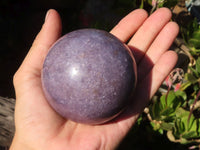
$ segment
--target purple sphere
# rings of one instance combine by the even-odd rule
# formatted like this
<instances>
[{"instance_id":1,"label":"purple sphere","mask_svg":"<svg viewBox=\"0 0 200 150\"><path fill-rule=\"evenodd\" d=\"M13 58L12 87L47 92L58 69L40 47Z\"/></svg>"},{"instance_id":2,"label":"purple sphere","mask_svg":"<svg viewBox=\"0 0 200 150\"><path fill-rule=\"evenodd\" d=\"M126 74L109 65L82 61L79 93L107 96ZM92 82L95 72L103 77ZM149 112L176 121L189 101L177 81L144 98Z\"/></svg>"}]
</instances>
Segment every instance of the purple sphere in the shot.
<instances>
[{"instance_id":1,"label":"purple sphere","mask_svg":"<svg viewBox=\"0 0 200 150\"><path fill-rule=\"evenodd\" d=\"M129 104L131 96L136 84L136 67L134 58L130 50L121 41L111 34L105 31L94 29L81 29L68 33L57 41L51 48L44 62L42 73L42 83L45 95L51 106L62 116L66 118L80 123L93 124L100 124L109 121L120 113Z\"/></svg>"}]
</instances>

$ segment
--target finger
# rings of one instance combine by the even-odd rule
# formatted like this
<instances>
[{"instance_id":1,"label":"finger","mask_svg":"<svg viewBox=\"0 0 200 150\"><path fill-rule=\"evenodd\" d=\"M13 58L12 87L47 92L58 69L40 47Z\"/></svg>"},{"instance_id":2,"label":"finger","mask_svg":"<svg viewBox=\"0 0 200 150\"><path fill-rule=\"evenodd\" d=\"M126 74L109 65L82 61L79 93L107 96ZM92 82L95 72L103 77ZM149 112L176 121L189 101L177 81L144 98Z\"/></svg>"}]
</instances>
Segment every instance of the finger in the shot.
<instances>
[{"instance_id":1,"label":"finger","mask_svg":"<svg viewBox=\"0 0 200 150\"><path fill-rule=\"evenodd\" d=\"M154 40L158 34L162 29L169 21L170 20L172 15L170 10L166 8L160 8L150 16L138 30L130 41L128 45L133 49L137 49L137 51L133 51L135 57L137 62L141 59L148 48Z\"/></svg>"},{"instance_id":2,"label":"finger","mask_svg":"<svg viewBox=\"0 0 200 150\"><path fill-rule=\"evenodd\" d=\"M120 122L123 123L121 124L130 128L132 125L137 119L139 115L147 105L148 104L150 99L151 99L158 89L163 82L164 80L174 67L177 61L177 57L178 58L176 53L172 51L168 51L163 54L152 69L141 82L138 83L137 86L134 96L134 99L132 100L136 100L138 101L133 101L133 105L132 103L129 108L122 114L121 118L126 118Z\"/></svg>"},{"instance_id":3,"label":"finger","mask_svg":"<svg viewBox=\"0 0 200 150\"><path fill-rule=\"evenodd\" d=\"M60 37L62 28L61 21L59 14L58 14L56 10L50 9L47 13L45 21L41 30L37 36L31 48L23 62L21 66L21 68L35 72L40 71L42 67L44 59L46 56L49 50L49 49L56 40Z\"/></svg>"},{"instance_id":4,"label":"finger","mask_svg":"<svg viewBox=\"0 0 200 150\"><path fill-rule=\"evenodd\" d=\"M61 22L59 14L54 10L49 10L47 14L46 20L41 30L37 36L30 50L27 55L22 64L18 70L15 74L13 80L14 85L16 94L16 97L23 95L30 92L34 93L33 88L41 88L40 75L44 59L48 52L50 47L57 39L60 36L61 32ZM34 99L39 101L37 102L40 103L39 98ZM39 94L35 94L36 98ZM21 102L24 103L25 105L25 102Z\"/></svg>"},{"instance_id":5,"label":"finger","mask_svg":"<svg viewBox=\"0 0 200 150\"><path fill-rule=\"evenodd\" d=\"M144 79L143 78L150 69L151 71L152 65L154 64L155 64L163 53L167 50L168 50L171 45L176 37L179 31L179 28L177 24L173 22L169 22L162 30L156 38L153 43L148 50L145 55L146 55L145 57L149 59L142 59L138 65L138 68L141 68L138 71L140 75L139 78L142 79ZM147 60L151 60L152 64L151 66L150 64L149 66L149 61Z\"/></svg>"},{"instance_id":6,"label":"finger","mask_svg":"<svg viewBox=\"0 0 200 150\"><path fill-rule=\"evenodd\" d=\"M179 29L178 25L174 22L169 22L160 33L156 38L152 45L151 46L148 50L146 54L152 61L154 64L159 59L163 52L169 49L176 37L178 35Z\"/></svg>"},{"instance_id":7,"label":"finger","mask_svg":"<svg viewBox=\"0 0 200 150\"><path fill-rule=\"evenodd\" d=\"M120 39L121 41L126 42L137 30L142 24L148 16L147 12L145 10L141 9L136 9L138 10L135 10L130 13L119 22L110 32L111 33Z\"/></svg>"},{"instance_id":8,"label":"finger","mask_svg":"<svg viewBox=\"0 0 200 150\"><path fill-rule=\"evenodd\" d=\"M16 95L16 100L17 98L15 110L16 126L19 130L24 128L29 126L27 125L36 125L40 124L47 133L55 126L59 123L63 121L61 117L59 117L57 113L53 111L53 110L49 105L46 100L42 91L41 81L40 74L44 59L48 52L52 44L60 37L61 33L61 20L59 14L54 10L49 10L44 24L41 30L37 36L31 48L22 64L18 70L14 77L14 84Z\"/></svg>"},{"instance_id":9,"label":"finger","mask_svg":"<svg viewBox=\"0 0 200 150\"><path fill-rule=\"evenodd\" d=\"M139 84L144 87L147 82L147 80L151 79L151 85L149 89L150 89L149 96L147 99L153 98L152 97L156 92L160 86L163 82L164 80L174 67L176 64L178 58L176 53L173 51L167 51L161 56L152 69L147 75L145 79Z\"/></svg>"}]
</instances>

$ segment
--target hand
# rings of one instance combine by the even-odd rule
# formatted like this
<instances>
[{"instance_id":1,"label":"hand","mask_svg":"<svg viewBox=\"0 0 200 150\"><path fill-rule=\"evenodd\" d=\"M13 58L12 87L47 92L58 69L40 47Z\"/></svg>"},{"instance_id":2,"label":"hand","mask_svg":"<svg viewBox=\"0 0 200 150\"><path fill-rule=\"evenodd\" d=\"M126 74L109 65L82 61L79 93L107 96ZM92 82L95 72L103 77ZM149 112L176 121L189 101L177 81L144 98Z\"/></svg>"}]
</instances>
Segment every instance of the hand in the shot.
<instances>
[{"instance_id":1,"label":"hand","mask_svg":"<svg viewBox=\"0 0 200 150\"><path fill-rule=\"evenodd\" d=\"M41 84L41 71L44 59L47 54L50 47L61 35L61 21L58 13L54 10L49 10L44 24L40 32L37 36L28 54L20 67L14 77L14 85L16 93L16 100L15 119L16 131L10 150L78 150L90 150L97 149L110 150L116 148L132 126L141 112L148 103L150 98L153 96L163 81L175 65L178 57L174 51L167 51L178 33L178 28L177 24L173 22L169 22L171 18L171 11L165 8L161 8L148 17L147 13L143 10L139 9L132 12L125 17L112 29L111 33L118 37L121 41L125 42L129 41L127 45L131 48L136 59L138 70L138 81L132 105L127 110L114 120L108 123L101 125L91 125L80 124L63 118L56 113L50 106L45 99Z\"/></svg>"}]
</instances>

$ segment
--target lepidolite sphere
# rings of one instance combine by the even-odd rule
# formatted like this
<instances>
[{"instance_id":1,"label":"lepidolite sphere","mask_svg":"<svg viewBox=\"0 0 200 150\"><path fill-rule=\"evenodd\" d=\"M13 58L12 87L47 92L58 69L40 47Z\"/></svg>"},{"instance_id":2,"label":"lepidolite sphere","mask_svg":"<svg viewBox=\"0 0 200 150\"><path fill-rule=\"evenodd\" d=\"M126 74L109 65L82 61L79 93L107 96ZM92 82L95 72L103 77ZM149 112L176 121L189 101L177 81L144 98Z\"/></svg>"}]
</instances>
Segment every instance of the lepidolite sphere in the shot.
<instances>
[{"instance_id":1,"label":"lepidolite sphere","mask_svg":"<svg viewBox=\"0 0 200 150\"><path fill-rule=\"evenodd\" d=\"M130 51L121 41L111 34L105 31L94 29L81 29L69 33L62 37L52 46L44 62L42 73L42 83L45 95L51 106L62 116L68 119L70 119L76 122L90 124L100 124L110 120L124 110L132 99L130 97L135 87L136 81L136 68L134 59Z\"/></svg>"}]
</instances>

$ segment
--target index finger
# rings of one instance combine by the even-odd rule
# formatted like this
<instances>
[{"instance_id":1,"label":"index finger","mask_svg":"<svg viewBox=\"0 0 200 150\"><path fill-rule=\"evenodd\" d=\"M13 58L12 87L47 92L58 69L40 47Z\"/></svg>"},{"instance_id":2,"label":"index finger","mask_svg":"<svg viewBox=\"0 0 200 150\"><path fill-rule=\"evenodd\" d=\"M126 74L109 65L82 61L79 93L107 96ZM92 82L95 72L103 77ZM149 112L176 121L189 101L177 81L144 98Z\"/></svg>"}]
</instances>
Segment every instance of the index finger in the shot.
<instances>
[{"instance_id":1,"label":"index finger","mask_svg":"<svg viewBox=\"0 0 200 150\"><path fill-rule=\"evenodd\" d=\"M145 10L141 9L137 9L133 11L123 18L110 32L111 33L117 37L123 42L127 42L127 41L138 29L143 23L146 19L148 17L148 13Z\"/></svg>"}]
</instances>

